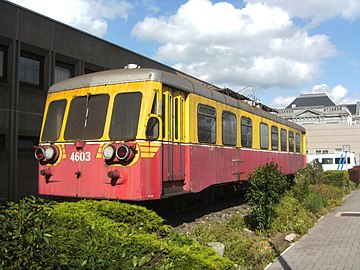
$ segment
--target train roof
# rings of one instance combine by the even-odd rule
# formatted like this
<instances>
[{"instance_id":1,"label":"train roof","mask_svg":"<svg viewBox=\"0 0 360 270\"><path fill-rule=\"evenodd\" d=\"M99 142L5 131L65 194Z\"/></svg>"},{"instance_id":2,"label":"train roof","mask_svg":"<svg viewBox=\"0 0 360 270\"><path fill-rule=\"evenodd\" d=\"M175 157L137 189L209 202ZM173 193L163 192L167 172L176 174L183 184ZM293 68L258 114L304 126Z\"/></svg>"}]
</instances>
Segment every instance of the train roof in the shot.
<instances>
[{"instance_id":1,"label":"train roof","mask_svg":"<svg viewBox=\"0 0 360 270\"><path fill-rule=\"evenodd\" d=\"M244 101L245 97L229 89L222 89L191 77L189 77L182 73L171 73L157 69L147 68L136 68L134 69L117 69L87 74L61 81L51 86L49 90L49 93L103 85L107 85L131 82L152 81L157 81L183 91L196 94L240 109L260 116L283 124L305 132L305 128L295 123L288 121L283 118L269 112L270 111L277 112L266 106L262 105L262 108L258 108L250 105Z\"/></svg>"}]
</instances>

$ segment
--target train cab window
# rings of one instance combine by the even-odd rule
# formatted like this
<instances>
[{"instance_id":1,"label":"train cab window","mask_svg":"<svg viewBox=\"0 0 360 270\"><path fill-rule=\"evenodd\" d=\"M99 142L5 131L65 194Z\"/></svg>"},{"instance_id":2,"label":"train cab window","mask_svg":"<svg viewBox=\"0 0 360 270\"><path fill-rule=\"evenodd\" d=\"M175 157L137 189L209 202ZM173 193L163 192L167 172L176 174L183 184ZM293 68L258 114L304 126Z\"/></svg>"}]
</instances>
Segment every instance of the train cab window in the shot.
<instances>
[{"instance_id":1,"label":"train cab window","mask_svg":"<svg viewBox=\"0 0 360 270\"><path fill-rule=\"evenodd\" d=\"M216 112L215 108L203 105L198 106L198 141L204 143L216 143Z\"/></svg>"},{"instance_id":2,"label":"train cab window","mask_svg":"<svg viewBox=\"0 0 360 270\"><path fill-rule=\"evenodd\" d=\"M110 130L109 135L111 139L127 140L136 138L141 107L142 98L142 94L139 92L134 92L132 93L123 93L117 94L114 101L114 106L110 126Z\"/></svg>"},{"instance_id":3,"label":"train cab window","mask_svg":"<svg viewBox=\"0 0 360 270\"><path fill-rule=\"evenodd\" d=\"M48 141L55 141L59 138L60 132L62 125L64 114L67 102L66 100L57 100L51 102L48 107L47 115L46 115L44 127L41 139L41 141L45 142Z\"/></svg>"},{"instance_id":4,"label":"train cab window","mask_svg":"<svg viewBox=\"0 0 360 270\"><path fill-rule=\"evenodd\" d=\"M175 134L175 139L178 140L179 138L179 101L178 99L174 99L174 107L175 105L174 111L175 109L174 114L174 127L175 131L173 132L175 132L174 136Z\"/></svg>"},{"instance_id":5,"label":"train cab window","mask_svg":"<svg viewBox=\"0 0 360 270\"><path fill-rule=\"evenodd\" d=\"M104 94L100 95L90 95L85 96L75 97L71 102L67 121L65 131L64 138L67 140L81 140L98 139L102 137L103 133L107 110L108 106L109 96Z\"/></svg>"},{"instance_id":6,"label":"train cab window","mask_svg":"<svg viewBox=\"0 0 360 270\"><path fill-rule=\"evenodd\" d=\"M288 137L289 141L289 152L294 152L294 132L290 131L289 132L289 139Z\"/></svg>"},{"instance_id":7,"label":"train cab window","mask_svg":"<svg viewBox=\"0 0 360 270\"><path fill-rule=\"evenodd\" d=\"M301 139L300 134L296 133L296 152L299 153L300 153L301 147Z\"/></svg>"},{"instance_id":8,"label":"train cab window","mask_svg":"<svg viewBox=\"0 0 360 270\"><path fill-rule=\"evenodd\" d=\"M281 151L287 151L287 131L285 129L281 129L280 135L281 147Z\"/></svg>"},{"instance_id":9,"label":"train cab window","mask_svg":"<svg viewBox=\"0 0 360 270\"><path fill-rule=\"evenodd\" d=\"M250 118L242 117L241 120L241 145L244 147L252 147L252 121Z\"/></svg>"},{"instance_id":10,"label":"train cab window","mask_svg":"<svg viewBox=\"0 0 360 270\"><path fill-rule=\"evenodd\" d=\"M271 129L271 149L274 150L278 150L279 139L278 128L276 126L272 126Z\"/></svg>"},{"instance_id":11,"label":"train cab window","mask_svg":"<svg viewBox=\"0 0 360 270\"><path fill-rule=\"evenodd\" d=\"M222 137L223 143L224 145L228 145L235 146L237 142L237 126L236 115L232 113L225 111L224 111L222 115Z\"/></svg>"},{"instance_id":12,"label":"train cab window","mask_svg":"<svg viewBox=\"0 0 360 270\"><path fill-rule=\"evenodd\" d=\"M162 121L162 137L165 138L166 136L166 96L164 93L162 96L162 115L161 113Z\"/></svg>"},{"instance_id":13,"label":"train cab window","mask_svg":"<svg viewBox=\"0 0 360 270\"><path fill-rule=\"evenodd\" d=\"M268 149L269 147L269 132L268 125L264 123L260 123L260 147L263 149Z\"/></svg>"},{"instance_id":14,"label":"train cab window","mask_svg":"<svg viewBox=\"0 0 360 270\"><path fill-rule=\"evenodd\" d=\"M40 56L24 52L21 52L20 61L19 79L21 83L28 85L40 87L42 82L43 70L43 58Z\"/></svg>"}]
</instances>

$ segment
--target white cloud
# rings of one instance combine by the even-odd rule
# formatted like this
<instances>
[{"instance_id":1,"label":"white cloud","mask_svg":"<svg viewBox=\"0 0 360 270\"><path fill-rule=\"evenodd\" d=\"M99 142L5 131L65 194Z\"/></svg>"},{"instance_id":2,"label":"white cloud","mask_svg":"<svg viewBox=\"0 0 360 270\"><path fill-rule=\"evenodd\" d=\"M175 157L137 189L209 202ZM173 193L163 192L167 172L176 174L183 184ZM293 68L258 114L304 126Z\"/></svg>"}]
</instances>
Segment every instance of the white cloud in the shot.
<instances>
[{"instance_id":1,"label":"white cloud","mask_svg":"<svg viewBox=\"0 0 360 270\"><path fill-rule=\"evenodd\" d=\"M128 16L128 13L132 6L129 2L124 0L120 1L112 0L10 0L10 1L42 14L49 17L97 36L102 36L106 33L108 24L107 21L119 18L126 20Z\"/></svg>"},{"instance_id":2,"label":"white cloud","mask_svg":"<svg viewBox=\"0 0 360 270\"><path fill-rule=\"evenodd\" d=\"M292 96L286 97L280 96L275 98L274 98L271 103L270 106L274 108L278 108L281 109L285 108L292 102L297 98Z\"/></svg>"},{"instance_id":3,"label":"white cloud","mask_svg":"<svg viewBox=\"0 0 360 270\"><path fill-rule=\"evenodd\" d=\"M349 97L348 94L348 89L339 84L332 88L330 87L326 84L320 84L312 87L311 91L306 90L302 92L305 93L326 93L333 102L338 105L342 104L346 104L355 103L357 102L356 98Z\"/></svg>"},{"instance_id":4,"label":"white cloud","mask_svg":"<svg viewBox=\"0 0 360 270\"><path fill-rule=\"evenodd\" d=\"M324 1L314 0L290 1L278 0L245 0L245 2L254 4L259 3L263 3L266 5L280 8L287 11L291 17L295 17L307 19L311 19L313 25L316 25L321 22L335 17L340 16L348 20L354 20L360 17L360 0L328 0Z\"/></svg>"},{"instance_id":5,"label":"white cloud","mask_svg":"<svg viewBox=\"0 0 360 270\"><path fill-rule=\"evenodd\" d=\"M166 17L147 17L133 28L132 34L140 39L157 41L161 44L155 57L161 61L173 63L175 68L215 84L239 89L239 87L250 84L254 85L259 89L271 87L295 88L306 82L310 81L321 72L321 60L332 56L338 53L326 35L309 35L307 31L295 27L288 14L282 9L257 3L256 4L248 3L243 9L237 9L231 3L221 2L213 4L210 0L190 0L179 8L176 14Z\"/></svg>"}]
</instances>

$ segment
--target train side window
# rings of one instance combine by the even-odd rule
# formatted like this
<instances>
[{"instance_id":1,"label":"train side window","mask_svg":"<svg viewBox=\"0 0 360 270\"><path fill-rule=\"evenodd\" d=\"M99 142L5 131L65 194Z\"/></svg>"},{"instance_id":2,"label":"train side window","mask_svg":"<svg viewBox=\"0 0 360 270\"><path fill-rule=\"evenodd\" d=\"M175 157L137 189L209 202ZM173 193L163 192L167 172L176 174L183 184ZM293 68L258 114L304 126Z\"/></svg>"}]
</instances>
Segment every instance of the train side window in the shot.
<instances>
[{"instance_id":1,"label":"train side window","mask_svg":"<svg viewBox=\"0 0 360 270\"><path fill-rule=\"evenodd\" d=\"M175 135L175 139L178 140L179 136L179 103L178 105L179 101L176 97L174 100L174 118L175 124L174 122Z\"/></svg>"},{"instance_id":2,"label":"train side window","mask_svg":"<svg viewBox=\"0 0 360 270\"><path fill-rule=\"evenodd\" d=\"M271 146L272 150L278 150L279 139L278 128L276 126L272 126L271 129Z\"/></svg>"},{"instance_id":3,"label":"train side window","mask_svg":"<svg viewBox=\"0 0 360 270\"><path fill-rule=\"evenodd\" d=\"M157 114L157 102L158 96L157 92L154 96L154 98L151 110L151 114Z\"/></svg>"},{"instance_id":4,"label":"train side window","mask_svg":"<svg viewBox=\"0 0 360 270\"><path fill-rule=\"evenodd\" d=\"M161 116L162 120L162 137L165 138L166 136L166 96L164 93L162 96L162 112Z\"/></svg>"},{"instance_id":5,"label":"train side window","mask_svg":"<svg viewBox=\"0 0 360 270\"><path fill-rule=\"evenodd\" d=\"M287 131L285 129L281 129L280 139L281 141L281 151L287 151Z\"/></svg>"},{"instance_id":6,"label":"train side window","mask_svg":"<svg viewBox=\"0 0 360 270\"><path fill-rule=\"evenodd\" d=\"M294 132L290 131L289 132L289 152L294 152Z\"/></svg>"},{"instance_id":7,"label":"train side window","mask_svg":"<svg viewBox=\"0 0 360 270\"><path fill-rule=\"evenodd\" d=\"M57 101L53 101L49 104L42 135L41 140L41 141L45 142L46 141L55 141L59 138L60 134L60 131L62 126L64 114L67 102L66 100L55 100Z\"/></svg>"},{"instance_id":8,"label":"train side window","mask_svg":"<svg viewBox=\"0 0 360 270\"><path fill-rule=\"evenodd\" d=\"M242 117L241 120L241 145L244 147L252 147L252 121L250 118Z\"/></svg>"},{"instance_id":9,"label":"train side window","mask_svg":"<svg viewBox=\"0 0 360 270\"><path fill-rule=\"evenodd\" d=\"M237 126L236 115L230 112L224 111L222 115L222 137L223 143L224 145L228 145L235 146L237 141Z\"/></svg>"},{"instance_id":10,"label":"train side window","mask_svg":"<svg viewBox=\"0 0 360 270\"><path fill-rule=\"evenodd\" d=\"M268 149L269 147L269 132L268 125L265 123L260 123L260 147L263 149Z\"/></svg>"},{"instance_id":11,"label":"train side window","mask_svg":"<svg viewBox=\"0 0 360 270\"><path fill-rule=\"evenodd\" d=\"M198 141L204 143L216 143L216 112L215 108L203 105L199 105L198 110Z\"/></svg>"},{"instance_id":12,"label":"train side window","mask_svg":"<svg viewBox=\"0 0 360 270\"><path fill-rule=\"evenodd\" d=\"M296 152L299 153L300 153L301 147L301 143L300 134L296 133Z\"/></svg>"}]
</instances>

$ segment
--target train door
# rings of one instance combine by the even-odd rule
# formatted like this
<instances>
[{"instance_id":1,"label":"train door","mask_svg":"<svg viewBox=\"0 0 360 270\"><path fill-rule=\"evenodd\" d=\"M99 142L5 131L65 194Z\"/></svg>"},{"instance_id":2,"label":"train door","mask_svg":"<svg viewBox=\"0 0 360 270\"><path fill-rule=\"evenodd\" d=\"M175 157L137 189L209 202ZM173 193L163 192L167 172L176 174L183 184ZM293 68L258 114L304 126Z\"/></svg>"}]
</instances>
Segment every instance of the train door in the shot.
<instances>
[{"instance_id":1,"label":"train door","mask_svg":"<svg viewBox=\"0 0 360 270\"><path fill-rule=\"evenodd\" d=\"M182 145L184 133L184 94L181 92L167 87L163 87L162 106L162 117L163 121L162 130L164 140L163 145L163 182L179 181L177 184L173 183L170 185L164 185L164 187L169 186L173 187L175 185L182 185L185 178L185 164L184 166L185 159L184 146Z\"/></svg>"}]
</instances>

